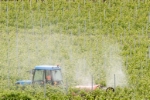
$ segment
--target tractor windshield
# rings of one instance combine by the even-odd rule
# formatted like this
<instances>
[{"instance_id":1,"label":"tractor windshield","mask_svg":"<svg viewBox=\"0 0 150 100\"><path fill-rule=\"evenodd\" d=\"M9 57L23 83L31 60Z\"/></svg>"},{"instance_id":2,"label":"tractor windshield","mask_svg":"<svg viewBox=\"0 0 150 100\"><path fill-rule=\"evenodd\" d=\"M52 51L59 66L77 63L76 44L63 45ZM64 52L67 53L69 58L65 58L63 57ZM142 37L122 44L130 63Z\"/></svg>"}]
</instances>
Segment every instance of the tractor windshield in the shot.
<instances>
[{"instance_id":1,"label":"tractor windshield","mask_svg":"<svg viewBox=\"0 0 150 100\"><path fill-rule=\"evenodd\" d=\"M53 80L56 81L62 81L62 75L60 70L53 70L52 72Z\"/></svg>"},{"instance_id":2,"label":"tractor windshield","mask_svg":"<svg viewBox=\"0 0 150 100\"><path fill-rule=\"evenodd\" d=\"M34 74L33 81L34 82L44 81L44 70L35 70Z\"/></svg>"},{"instance_id":3,"label":"tractor windshield","mask_svg":"<svg viewBox=\"0 0 150 100\"><path fill-rule=\"evenodd\" d=\"M62 84L62 77L61 70L42 70L36 69L35 71L34 69L33 78L33 83L41 84L46 83L54 85L57 85Z\"/></svg>"}]
</instances>

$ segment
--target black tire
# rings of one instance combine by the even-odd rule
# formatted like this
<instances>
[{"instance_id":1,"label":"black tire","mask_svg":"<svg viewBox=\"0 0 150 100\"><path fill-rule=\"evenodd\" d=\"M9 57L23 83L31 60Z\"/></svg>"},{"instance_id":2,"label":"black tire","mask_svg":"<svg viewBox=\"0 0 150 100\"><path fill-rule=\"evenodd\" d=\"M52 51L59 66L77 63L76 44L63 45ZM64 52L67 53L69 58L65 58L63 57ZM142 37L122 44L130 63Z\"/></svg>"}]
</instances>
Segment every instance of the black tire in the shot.
<instances>
[{"instance_id":1,"label":"black tire","mask_svg":"<svg viewBox=\"0 0 150 100\"><path fill-rule=\"evenodd\" d=\"M116 90L112 87L108 87L106 90L106 92L110 91L114 92Z\"/></svg>"}]
</instances>

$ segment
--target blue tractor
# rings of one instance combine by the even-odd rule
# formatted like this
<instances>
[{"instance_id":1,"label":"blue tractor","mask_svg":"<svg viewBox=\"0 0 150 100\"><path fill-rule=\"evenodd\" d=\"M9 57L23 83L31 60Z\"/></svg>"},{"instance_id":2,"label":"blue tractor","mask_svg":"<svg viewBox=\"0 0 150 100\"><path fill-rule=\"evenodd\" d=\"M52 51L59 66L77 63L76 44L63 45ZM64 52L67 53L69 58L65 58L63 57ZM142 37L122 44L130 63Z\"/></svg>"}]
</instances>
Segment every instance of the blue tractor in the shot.
<instances>
[{"instance_id":1,"label":"blue tractor","mask_svg":"<svg viewBox=\"0 0 150 100\"><path fill-rule=\"evenodd\" d=\"M46 84L57 85L61 85L63 81L62 78L61 68L57 65L58 66L48 65L38 65L40 66L35 66L35 67L32 71L32 80L20 80L15 83L18 84L25 86L23 85L34 84L32 85L37 84L44 85L46 82Z\"/></svg>"},{"instance_id":2,"label":"blue tractor","mask_svg":"<svg viewBox=\"0 0 150 100\"><path fill-rule=\"evenodd\" d=\"M23 86L28 85L30 84L35 85L37 84L42 86L46 84L55 85L63 85L63 83L61 69L57 64L57 66L49 65L38 65L40 66L35 66L35 67L32 71L32 80L20 80L15 83ZM99 89L103 89L107 91L110 90L114 91L114 88L110 87L107 87L109 88L99 85L93 85L89 86L83 85L85 86L81 85L77 85L79 86L75 86L74 88L83 89L90 90L94 90L98 88Z\"/></svg>"}]
</instances>

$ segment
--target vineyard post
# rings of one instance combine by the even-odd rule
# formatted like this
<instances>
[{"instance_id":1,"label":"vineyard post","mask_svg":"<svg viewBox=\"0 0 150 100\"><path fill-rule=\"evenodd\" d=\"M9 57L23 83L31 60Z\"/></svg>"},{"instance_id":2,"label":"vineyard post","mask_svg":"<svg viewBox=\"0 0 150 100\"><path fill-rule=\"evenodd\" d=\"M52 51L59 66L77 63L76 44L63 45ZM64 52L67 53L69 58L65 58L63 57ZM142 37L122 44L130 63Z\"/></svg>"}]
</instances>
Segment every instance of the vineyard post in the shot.
<instances>
[{"instance_id":1,"label":"vineyard post","mask_svg":"<svg viewBox=\"0 0 150 100\"><path fill-rule=\"evenodd\" d=\"M120 7L120 18L122 18L122 7Z\"/></svg>"},{"instance_id":2,"label":"vineyard post","mask_svg":"<svg viewBox=\"0 0 150 100\"><path fill-rule=\"evenodd\" d=\"M8 71L7 77L8 81L8 87L10 87L10 83L9 85L10 81L10 74L9 67L10 63L9 52L10 40L11 39L8 39L8 43L7 54L7 59Z\"/></svg>"},{"instance_id":3,"label":"vineyard post","mask_svg":"<svg viewBox=\"0 0 150 100\"><path fill-rule=\"evenodd\" d=\"M70 0L69 1L69 11L70 9Z\"/></svg>"},{"instance_id":4,"label":"vineyard post","mask_svg":"<svg viewBox=\"0 0 150 100\"><path fill-rule=\"evenodd\" d=\"M149 55L147 51L146 56L146 65L148 68L148 61Z\"/></svg>"},{"instance_id":5,"label":"vineyard post","mask_svg":"<svg viewBox=\"0 0 150 100\"><path fill-rule=\"evenodd\" d=\"M2 7L1 9L2 6L0 2L0 12L2 12ZM1 3L1 0L0 1Z\"/></svg>"},{"instance_id":6,"label":"vineyard post","mask_svg":"<svg viewBox=\"0 0 150 100\"><path fill-rule=\"evenodd\" d=\"M119 22L118 17L116 20L116 28L118 28L119 24L118 26ZM117 37L117 31L113 33L116 35Z\"/></svg>"},{"instance_id":7,"label":"vineyard post","mask_svg":"<svg viewBox=\"0 0 150 100\"><path fill-rule=\"evenodd\" d=\"M44 39L43 38L44 35L42 35L43 33L42 28L43 30L43 19L41 17L40 22L40 34L41 34L40 38ZM38 61L39 59L41 64L42 63L42 59L41 61L39 57ZM38 46L41 46L41 45L38 44ZM42 39L42 41L43 41L43 40ZM38 47L38 48L39 48L40 47Z\"/></svg>"},{"instance_id":8,"label":"vineyard post","mask_svg":"<svg viewBox=\"0 0 150 100\"><path fill-rule=\"evenodd\" d=\"M49 26L50 32L49 36L50 35L49 37L51 38L52 37L51 33L52 35L52 28L51 30L52 26L51 28L52 25L51 21ZM50 54L49 59L49 63L51 63L52 59L51 57L52 53L50 49L49 56Z\"/></svg>"},{"instance_id":9,"label":"vineyard post","mask_svg":"<svg viewBox=\"0 0 150 100\"><path fill-rule=\"evenodd\" d=\"M48 27L49 20L48 19L48 13L49 15L48 11L48 7L46 6L46 21L48 23L46 23ZM49 5L48 4L48 2L46 0L46 5Z\"/></svg>"},{"instance_id":10,"label":"vineyard post","mask_svg":"<svg viewBox=\"0 0 150 100\"><path fill-rule=\"evenodd\" d=\"M149 11L148 18L148 23L150 23L150 13Z\"/></svg>"},{"instance_id":11,"label":"vineyard post","mask_svg":"<svg viewBox=\"0 0 150 100\"><path fill-rule=\"evenodd\" d=\"M47 88L46 88L46 79L44 83L44 98L46 98L46 92L48 91L46 90ZM48 21L48 11L47 10L48 10L48 7L46 6L46 22L50 22ZM45 39L46 40L46 47L48 51L48 39ZM48 5L48 3L47 0L46 0L46 5ZM47 58L47 59L49 59ZM47 23L46 23L47 24ZM42 28L43 29L43 28ZM43 33L42 33L43 34ZM43 35L44 36L44 35Z\"/></svg>"},{"instance_id":12,"label":"vineyard post","mask_svg":"<svg viewBox=\"0 0 150 100\"><path fill-rule=\"evenodd\" d=\"M116 87L116 78L114 73L114 90Z\"/></svg>"},{"instance_id":13,"label":"vineyard post","mask_svg":"<svg viewBox=\"0 0 150 100\"><path fill-rule=\"evenodd\" d=\"M78 22L78 38L80 35L80 26ZM79 53L79 48L78 49L77 53ZM79 44L78 42L78 48L79 46Z\"/></svg>"},{"instance_id":14,"label":"vineyard post","mask_svg":"<svg viewBox=\"0 0 150 100\"><path fill-rule=\"evenodd\" d=\"M66 77L66 94L68 94L68 82Z\"/></svg>"},{"instance_id":15,"label":"vineyard post","mask_svg":"<svg viewBox=\"0 0 150 100\"><path fill-rule=\"evenodd\" d=\"M64 8L62 8L62 15L64 18Z\"/></svg>"},{"instance_id":16,"label":"vineyard post","mask_svg":"<svg viewBox=\"0 0 150 100\"><path fill-rule=\"evenodd\" d=\"M123 38L122 33L120 34L121 40L121 47L123 47Z\"/></svg>"},{"instance_id":17,"label":"vineyard post","mask_svg":"<svg viewBox=\"0 0 150 100\"><path fill-rule=\"evenodd\" d=\"M146 35L148 32L149 26L149 22L147 22L146 27Z\"/></svg>"},{"instance_id":18,"label":"vineyard post","mask_svg":"<svg viewBox=\"0 0 150 100\"><path fill-rule=\"evenodd\" d=\"M92 83L91 86L92 84L92 91L93 89L93 75L91 75L91 79Z\"/></svg>"},{"instance_id":19,"label":"vineyard post","mask_svg":"<svg viewBox=\"0 0 150 100\"><path fill-rule=\"evenodd\" d=\"M18 74L19 78L21 76L19 75L20 71L19 60L18 54L19 50L18 49L18 40L19 42L18 35L18 17L16 12L16 50L17 62ZM15 8L16 6L16 0L15 2ZM15 9L16 11L16 8Z\"/></svg>"},{"instance_id":20,"label":"vineyard post","mask_svg":"<svg viewBox=\"0 0 150 100\"><path fill-rule=\"evenodd\" d=\"M136 5L135 9L135 13L134 17L136 18L138 15L138 9Z\"/></svg>"},{"instance_id":21,"label":"vineyard post","mask_svg":"<svg viewBox=\"0 0 150 100\"><path fill-rule=\"evenodd\" d=\"M68 26L68 22L67 20L66 30L68 30L69 24Z\"/></svg>"},{"instance_id":22,"label":"vineyard post","mask_svg":"<svg viewBox=\"0 0 150 100\"><path fill-rule=\"evenodd\" d=\"M99 6L101 1L101 0L97 1L99 2Z\"/></svg>"},{"instance_id":23,"label":"vineyard post","mask_svg":"<svg viewBox=\"0 0 150 100\"><path fill-rule=\"evenodd\" d=\"M86 0L84 0L84 8L85 6Z\"/></svg>"},{"instance_id":24,"label":"vineyard post","mask_svg":"<svg viewBox=\"0 0 150 100\"><path fill-rule=\"evenodd\" d=\"M126 68L128 71L128 55L126 58Z\"/></svg>"},{"instance_id":25,"label":"vineyard post","mask_svg":"<svg viewBox=\"0 0 150 100\"><path fill-rule=\"evenodd\" d=\"M80 4L78 2L78 18L80 15Z\"/></svg>"},{"instance_id":26,"label":"vineyard post","mask_svg":"<svg viewBox=\"0 0 150 100\"><path fill-rule=\"evenodd\" d=\"M37 3L38 7L38 11L40 14L40 2Z\"/></svg>"},{"instance_id":27,"label":"vineyard post","mask_svg":"<svg viewBox=\"0 0 150 100\"><path fill-rule=\"evenodd\" d=\"M44 98L46 98L46 80L44 80Z\"/></svg>"},{"instance_id":28,"label":"vineyard post","mask_svg":"<svg viewBox=\"0 0 150 100\"><path fill-rule=\"evenodd\" d=\"M150 46L148 46L148 57L150 60Z\"/></svg>"},{"instance_id":29,"label":"vineyard post","mask_svg":"<svg viewBox=\"0 0 150 100\"><path fill-rule=\"evenodd\" d=\"M131 31L130 30L130 21L128 24L128 31ZM129 32L129 33L130 33L131 32Z\"/></svg>"},{"instance_id":30,"label":"vineyard post","mask_svg":"<svg viewBox=\"0 0 150 100\"><path fill-rule=\"evenodd\" d=\"M30 2L30 11L31 9L31 5L32 7L31 1L33 0L28 1Z\"/></svg>"},{"instance_id":31,"label":"vineyard post","mask_svg":"<svg viewBox=\"0 0 150 100\"><path fill-rule=\"evenodd\" d=\"M53 1L53 8L52 6L53 12L55 8L54 5L54 0Z\"/></svg>"},{"instance_id":32,"label":"vineyard post","mask_svg":"<svg viewBox=\"0 0 150 100\"><path fill-rule=\"evenodd\" d=\"M85 48L86 36L85 37L86 29L86 19L84 22L84 34L83 32L84 36L84 50Z\"/></svg>"},{"instance_id":33,"label":"vineyard post","mask_svg":"<svg viewBox=\"0 0 150 100\"><path fill-rule=\"evenodd\" d=\"M106 10L104 8L104 21L106 18Z\"/></svg>"},{"instance_id":34,"label":"vineyard post","mask_svg":"<svg viewBox=\"0 0 150 100\"><path fill-rule=\"evenodd\" d=\"M135 50L136 46L136 39L134 39L134 49L133 49L135 54L136 50L136 48Z\"/></svg>"},{"instance_id":35,"label":"vineyard post","mask_svg":"<svg viewBox=\"0 0 150 100\"><path fill-rule=\"evenodd\" d=\"M7 60L8 74L7 75L8 83L9 84L7 84L9 88L10 86L10 75L9 66L10 62L9 53L10 41L9 34L8 21L9 17L8 19L8 1L10 0L7 0L7 9L6 7L7 11L6 13L7 15L6 28L7 36L8 34L7 45L8 43L7 52Z\"/></svg>"},{"instance_id":36,"label":"vineyard post","mask_svg":"<svg viewBox=\"0 0 150 100\"><path fill-rule=\"evenodd\" d=\"M95 15L95 10L96 6L95 8L95 3L93 3L94 5L94 13Z\"/></svg>"},{"instance_id":37,"label":"vineyard post","mask_svg":"<svg viewBox=\"0 0 150 100\"><path fill-rule=\"evenodd\" d=\"M70 47L71 47L70 51L71 57L70 55L71 61L72 63L73 59L72 54L73 56L72 48L73 42L72 31L70 33L70 40L71 38L70 45L71 43Z\"/></svg>"},{"instance_id":38,"label":"vineyard post","mask_svg":"<svg viewBox=\"0 0 150 100\"><path fill-rule=\"evenodd\" d=\"M91 16L90 18L91 15L89 10L89 12L89 23L90 21Z\"/></svg>"},{"instance_id":39,"label":"vineyard post","mask_svg":"<svg viewBox=\"0 0 150 100\"><path fill-rule=\"evenodd\" d=\"M111 1L109 0L108 3L109 3L108 6L110 9L111 5Z\"/></svg>"},{"instance_id":40,"label":"vineyard post","mask_svg":"<svg viewBox=\"0 0 150 100\"><path fill-rule=\"evenodd\" d=\"M100 18L100 29L102 29L102 18Z\"/></svg>"},{"instance_id":41,"label":"vineyard post","mask_svg":"<svg viewBox=\"0 0 150 100\"><path fill-rule=\"evenodd\" d=\"M142 26L142 37L144 34L144 28ZM147 30L147 29L146 28L146 30Z\"/></svg>"},{"instance_id":42,"label":"vineyard post","mask_svg":"<svg viewBox=\"0 0 150 100\"><path fill-rule=\"evenodd\" d=\"M61 52L61 47L62 46L58 46L59 48L59 52L58 53L60 60L59 58L59 63L60 63L62 59L61 58L63 57L60 56ZM62 28L60 28L60 40L64 40L62 38ZM62 45L62 43L60 43L60 42L59 40L59 45L61 44Z\"/></svg>"},{"instance_id":43,"label":"vineyard post","mask_svg":"<svg viewBox=\"0 0 150 100\"><path fill-rule=\"evenodd\" d=\"M138 0L138 8L140 5L140 0Z\"/></svg>"},{"instance_id":44,"label":"vineyard post","mask_svg":"<svg viewBox=\"0 0 150 100\"><path fill-rule=\"evenodd\" d=\"M143 77L143 69L144 65L143 67L141 63L142 71L142 79Z\"/></svg>"},{"instance_id":45,"label":"vineyard post","mask_svg":"<svg viewBox=\"0 0 150 100\"><path fill-rule=\"evenodd\" d=\"M115 34L114 31L114 23L112 21L112 35Z\"/></svg>"}]
</instances>

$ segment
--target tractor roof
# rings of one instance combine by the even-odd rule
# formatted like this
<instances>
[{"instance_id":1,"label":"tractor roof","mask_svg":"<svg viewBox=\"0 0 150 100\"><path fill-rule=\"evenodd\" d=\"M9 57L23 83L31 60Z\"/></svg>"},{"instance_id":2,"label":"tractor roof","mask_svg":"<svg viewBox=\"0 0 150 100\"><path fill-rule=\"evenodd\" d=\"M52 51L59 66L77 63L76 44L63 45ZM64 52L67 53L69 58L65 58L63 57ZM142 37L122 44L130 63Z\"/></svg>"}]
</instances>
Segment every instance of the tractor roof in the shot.
<instances>
[{"instance_id":1,"label":"tractor roof","mask_svg":"<svg viewBox=\"0 0 150 100\"><path fill-rule=\"evenodd\" d=\"M39 65L34 67L36 68L34 69L45 70L60 70L61 68L57 65L58 66L54 65Z\"/></svg>"}]
</instances>

